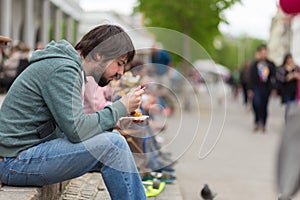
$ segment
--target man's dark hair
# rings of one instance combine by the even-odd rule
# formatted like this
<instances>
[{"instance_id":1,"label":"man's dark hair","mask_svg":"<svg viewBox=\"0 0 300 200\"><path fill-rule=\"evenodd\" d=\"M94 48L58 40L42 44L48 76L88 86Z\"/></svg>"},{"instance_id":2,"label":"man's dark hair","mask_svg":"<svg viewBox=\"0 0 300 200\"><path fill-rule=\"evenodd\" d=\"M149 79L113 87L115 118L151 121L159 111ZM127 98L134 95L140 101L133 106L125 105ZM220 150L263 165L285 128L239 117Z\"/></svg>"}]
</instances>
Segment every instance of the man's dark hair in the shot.
<instances>
[{"instance_id":1,"label":"man's dark hair","mask_svg":"<svg viewBox=\"0 0 300 200\"><path fill-rule=\"evenodd\" d=\"M263 49L267 49L267 45L265 44L260 44L257 48L258 53L259 52Z\"/></svg>"},{"instance_id":2,"label":"man's dark hair","mask_svg":"<svg viewBox=\"0 0 300 200\"><path fill-rule=\"evenodd\" d=\"M135 54L135 50L132 42L129 36L121 27L114 25L104 24L106 25L101 25L96 27L83 36L81 40L75 45L75 49L81 51L81 57L96 60L96 57L98 54L104 58L103 62L106 62L110 60L122 57L126 57L128 63L132 61Z\"/></svg>"}]
</instances>

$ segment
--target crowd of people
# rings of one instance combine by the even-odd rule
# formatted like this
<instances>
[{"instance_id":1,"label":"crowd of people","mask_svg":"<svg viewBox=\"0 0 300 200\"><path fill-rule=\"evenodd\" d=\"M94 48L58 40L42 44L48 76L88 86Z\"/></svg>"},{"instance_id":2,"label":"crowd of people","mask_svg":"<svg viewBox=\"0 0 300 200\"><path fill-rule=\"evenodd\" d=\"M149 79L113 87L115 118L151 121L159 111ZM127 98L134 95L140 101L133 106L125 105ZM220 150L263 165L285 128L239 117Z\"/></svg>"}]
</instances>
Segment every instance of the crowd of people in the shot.
<instances>
[{"instance_id":1,"label":"crowd of people","mask_svg":"<svg viewBox=\"0 0 300 200\"><path fill-rule=\"evenodd\" d=\"M299 124L300 109L299 105L300 99L300 68L294 61L293 56L290 52L286 52L282 59L282 63L278 66L268 59L268 50L266 45L259 45L255 53L253 60L246 60L240 70L238 76L234 89L237 93L242 92L243 102L246 108L252 110L253 114L253 132L256 133L260 131L265 134L267 125L269 100L271 96L278 98L278 106L284 105L285 109L283 118L285 123L282 130L281 140L278 152L278 157L275 164L276 166L276 181L279 200L291 200L298 191L300 187L299 180L300 163L299 162ZM236 96L235 92L233 92L233 98L237 97ZM298 2L294 0L293 4L298 4Z\"/></svg>"},{"instance_id":2,"label":"crowd of people","mask_svg":"<svg viewBox=\"0 0 300 200\"><path fill-rule=\"evenodd\" d=\"M28 61L30 54L30 47L24 43L20 41L17 41L13 43L12 48L8 49L8 48L4 46L0 47L0 92L2 93L6 93L18 75L27 67L29 63Z\"/></svg>"},{"instance_id":3,"label":"crowd of people","mask_svg":"<svg viewBox=\"0 0 300 200\"><path fill-rule=\"evenodd\" d=\"M265 134L268 116L268 105L270 96L279 96L281 100L281 104L285 105L285 122L292 104L297 104L300 99L298 95L300 92L300 85L298 86L300 82L300 74L299 67L294 63L292 54L288 52L284 55L283 62L280 66L276 66L272 61L268 59L268 50L266 45L262 44L257 47L253 61L249 60L246 60L241 68L236 82L235 89L238 93L241 91L243 96L243 102L247 109L251 109L253 111L254 121L253 131L256 132L261 131Z\"/></svg>"}]
</instances>

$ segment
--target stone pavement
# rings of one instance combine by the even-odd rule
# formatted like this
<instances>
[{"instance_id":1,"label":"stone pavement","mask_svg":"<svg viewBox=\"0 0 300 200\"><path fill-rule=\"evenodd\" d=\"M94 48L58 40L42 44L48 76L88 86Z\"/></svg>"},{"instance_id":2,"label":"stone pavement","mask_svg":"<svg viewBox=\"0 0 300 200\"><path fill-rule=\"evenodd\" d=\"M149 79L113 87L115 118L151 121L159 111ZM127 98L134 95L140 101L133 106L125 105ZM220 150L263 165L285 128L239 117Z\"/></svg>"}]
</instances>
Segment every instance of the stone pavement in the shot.
<instances>
[{"instance_id":1,"label":"stone pavement","mask_svg":"<svg viewBox=\"0 0 300 200\"><path fill-rule=\"evenodd\" d=\"M110 198L103 181L102 177L100 173L89 173L82 176L72 180L69 183L66 187L63 193L59 199L62 200L92 200L110 200Z\"/></svg>"},{"instance_id":2,"label":"stone pavement","mask_svg":"<svg viewBox=\"0 0 300 200\"><path fill-rule=\"evenodd\" d=\"M68 182L41 187L22 187L0 186L0 200L109 200L111 199L107 190L104 184L102 177L100 173L88 173L84 175L75 179L73 179ZM165 189L163 191L159 196L155 197L147 198L150 200L183 200L179 187L178 182L176 182L171 184L167 184Z\"/></svg>"},{"instance_id":3,"label":"stone pavement","mask_svg":"<svg viewBox=\"0 0 300 200\"><path fill-rule=\"evenodd\" d=\"M105 186L102 178L100 173L88 173L78 178L71 180L69 184L66 187L63 193L59 198L59 200L109 200L111 199L107 190ZM182 197L179 189L178 182L176 182L171 184L167 184L165 189L164 190L159 196L155 197L147 198L150 200L182 200Z\"/></svg>"},{"instance_id":4,"label":"stone pavement","mask_svg":"<svg viewBox=\"0 0 300 200\"><path fill-rule=\"evenodd\" d=\"M0 200L57 200L58 195L62 192L68 182L61 182L63 183L59 183L42 187L20 187L4 186L0 184Z\"/></svg>"},{"instance_id":5,"label":"stone pavement","mask_svg":"<svg viewBox=\"0 0 300 200\"><path fill-rule=\"evenodd\" d=\"M3 186L5 187L0 187L0 200L21 200L19 199L26 200L38 200L39 198L39 188L23 187L22 188L18 187L9 187Z\"/></svg>"}]
</instances>

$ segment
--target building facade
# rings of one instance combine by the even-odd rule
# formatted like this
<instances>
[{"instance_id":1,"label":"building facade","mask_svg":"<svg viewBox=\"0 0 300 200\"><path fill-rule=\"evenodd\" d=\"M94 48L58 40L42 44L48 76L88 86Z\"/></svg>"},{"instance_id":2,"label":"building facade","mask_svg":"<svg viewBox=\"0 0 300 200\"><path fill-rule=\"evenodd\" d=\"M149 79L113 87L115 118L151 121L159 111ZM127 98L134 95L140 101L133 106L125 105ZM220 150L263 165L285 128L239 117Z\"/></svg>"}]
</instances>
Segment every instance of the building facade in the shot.
<instances>
[{"instance_id":1,"label":"building facade","mask_svg":"<svg viewBox=\"0 0 300 200\"><path fill-rule=\"evenodd\" d=\"M41 43L45 46L49 41L53 40L57 41L61 39L65 39L75 45L87 31L98 25L108 23L119 25L129 34L132 39L137 52L138 57L145 62L149 62L150 49L154 42L154 37L148 33L146 29L137 25L138 20L130 16L123 16L111 11L111 12L96 11L90 12L85 11L80 7L79 0L0 0L0 35L11 38L15 41L21 41L28 45L33 51L36 47L36 45Z\"/></svg>"},{"instance_id":2,"label":"building facade","mask_svg":"<svg viewBox=\"0 0 300 200\"><path fill-rule=\"evenodd\" d=\"M53 40L65 39L72 43L76 42L78 39L77 33L78 33L77 27L80 19L83 12L82 9L79 5L77 0L0 0L0 35L12 38L15 41L22 41L33 49L38 42L42 42L44 45Z\"/></svg>"},{"instance_id":3,"label":"building facade","mask_svg":"<svg viewBox=\"0 0 300 200\"><path fill-rule=\"evenodd\" d=\"M270 31L270 37L268 43L268 54L270 59L278 66L280 66L286 53L290 52L292 35L291 24L292 19L291 16L287 15L278 7L277 14L273 17L271 26Z\"/></svg>"}]
</instances>

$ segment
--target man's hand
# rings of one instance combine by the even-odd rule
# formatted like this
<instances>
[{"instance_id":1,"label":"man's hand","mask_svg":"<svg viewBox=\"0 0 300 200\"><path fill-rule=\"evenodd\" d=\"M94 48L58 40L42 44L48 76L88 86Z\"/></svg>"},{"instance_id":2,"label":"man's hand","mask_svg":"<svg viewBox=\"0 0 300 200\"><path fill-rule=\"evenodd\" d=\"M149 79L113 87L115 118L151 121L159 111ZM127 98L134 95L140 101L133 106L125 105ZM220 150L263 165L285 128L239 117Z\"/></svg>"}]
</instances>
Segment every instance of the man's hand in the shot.
<instances>
[{"instance_id":1,"label":"man's hand","mask_svg":"<svg viewBox=\"0 0 300 200\"><path fill-rule=\"evenodd\" d=\"M141 86L135 89L134 89L121 98L120 101L124 104L127 109L128 113L130 113L134 111L139 108L140 105L142 101L141 95L144 93L144 88L143 90Z\"/></svg>"}]
</instances>

